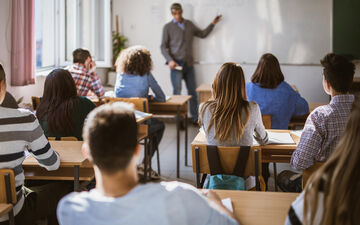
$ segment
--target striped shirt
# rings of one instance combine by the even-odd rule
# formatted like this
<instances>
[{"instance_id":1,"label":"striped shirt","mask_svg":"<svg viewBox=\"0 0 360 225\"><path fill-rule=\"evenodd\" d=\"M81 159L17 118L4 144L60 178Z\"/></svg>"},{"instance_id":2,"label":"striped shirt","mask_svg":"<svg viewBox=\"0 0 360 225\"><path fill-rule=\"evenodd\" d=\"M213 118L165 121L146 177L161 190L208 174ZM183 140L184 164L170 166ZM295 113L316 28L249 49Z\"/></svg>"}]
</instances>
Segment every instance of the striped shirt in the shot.
<instances>
[{"instance_id":1,"label":"striped shirt","mask_svg":"<svg viewBox=\"0 0 360 225\"><path fill-rule=\"evenodd\" d=\"M24 202L24 198L22 188L25 178L22 163L26 159L25 151L27 150L38 162L40 166L45 168L48 170L56 170L60 164L60 160L58 155L51 147L48 141L44 135L41 127L36 117L30 111L23 109L15 109L0 107L0 169L6 168L13 169L15 176L15 181L18 201L14 209L15 215L18 214L22 207ZM0 217L0 222L8 220L8 215Z\"/></svg>"},{"instance_id":2,"label":"striped shirt","mask_svg":"<svg viewBox=\"0 0 360 225\"><path fill-rule=\"evenodd\" d=\"M332 98L331 102L327 105L316 108L308 117L297 148L293 153L290 164L293 169L298 170L303 170L309 168L316 162L322 162L326 161L334 150L344 129L348 119L354 99L354 95L337 95Z\"/></svg>"},{"instance_id":3,"label":"striped shirt","mask_svg":"<svg viewBox=\"0 0 360 225\"><path fill-rule=\"evenodd\" d=\"M82 64L76 63L69 67L68 69L70 73L71 73L76 85L77 90L77 94L80 96L87 96L91 90L93 92L99 97L103 97L104 95L104 89L102 85L101 86L101 81L100 79L95 72L89 72Z\"/></svg>"}]
</instances>

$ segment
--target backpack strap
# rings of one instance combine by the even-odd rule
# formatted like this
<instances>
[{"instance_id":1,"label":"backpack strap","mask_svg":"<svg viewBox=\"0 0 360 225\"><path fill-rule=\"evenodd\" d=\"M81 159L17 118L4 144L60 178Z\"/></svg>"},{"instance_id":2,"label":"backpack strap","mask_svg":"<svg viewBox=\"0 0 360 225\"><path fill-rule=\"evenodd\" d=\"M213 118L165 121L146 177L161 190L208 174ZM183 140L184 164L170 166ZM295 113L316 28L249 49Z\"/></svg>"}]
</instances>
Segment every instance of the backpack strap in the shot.
<instances>
[{"instance_id":1,"label":"backpack strap","mask_svg":"<svg viewBox=\"0 0 360 225\"><path fill-rule=\"evenodd\" d=\"M222 174L224 173L221 165L219 156L217 148L217 146L209 145L207 145L207 152L208 162L210 170L210 173L211 175Z\"/></svg>"},{"instance_id":2,"label":"backpack strap","mask_svg":"<svg viewBox=\"0 0 360 225\"><path fill-rule=\"evenodd\" d=\"M246 167L249 155L250 150L250 146L240 146L240 148L237 159L234 169L233 174L238 176L240 177L244 177L244 174Z\"/></svg>"}]
</instances>

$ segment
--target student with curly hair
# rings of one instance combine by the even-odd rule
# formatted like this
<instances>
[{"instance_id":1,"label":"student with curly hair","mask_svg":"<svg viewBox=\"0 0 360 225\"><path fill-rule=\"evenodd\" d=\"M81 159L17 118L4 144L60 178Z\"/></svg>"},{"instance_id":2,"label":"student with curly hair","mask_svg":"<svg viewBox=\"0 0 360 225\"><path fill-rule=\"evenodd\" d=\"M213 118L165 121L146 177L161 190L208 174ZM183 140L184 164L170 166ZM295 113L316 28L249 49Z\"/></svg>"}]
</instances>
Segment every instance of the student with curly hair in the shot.
<instances>
[{"instance_id":1,"label":"student with curly hair","mask_svg":"<svg viewBox=\"0 0 360 225\"><path fill-rule=\"evenodd\" d=\"M126 97L124 98L136 97L149 98L149 89L150 87L153 93L149 100L153 100L159 102L165 102L166 98L164 93L152 74L151 72L152 68L152 61L150 51L142 46L135 46L122 50L116 62L116 69L118 73L115 86L115 91L116 97ZM149 128L148 133L153 134L152 146L150 154L151 158L153 156L155 151L158 147L163 135L165 127L164 123L156 119L149 119ZM155 171L151 170L151 178L159 178L158 174ZM143 165L141 165L139 169L143 170Z\"/></svg>"}]
</instances>

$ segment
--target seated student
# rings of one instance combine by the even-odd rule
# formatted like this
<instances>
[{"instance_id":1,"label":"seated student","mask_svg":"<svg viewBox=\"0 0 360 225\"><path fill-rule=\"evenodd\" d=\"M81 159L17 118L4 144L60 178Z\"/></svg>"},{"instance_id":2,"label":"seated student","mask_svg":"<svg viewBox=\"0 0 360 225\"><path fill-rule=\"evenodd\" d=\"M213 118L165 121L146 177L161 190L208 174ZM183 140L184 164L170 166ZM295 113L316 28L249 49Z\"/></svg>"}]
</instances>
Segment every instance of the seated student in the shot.
<instances>
[{"instance_id":1,"label":"seated student","mask_svg":"<svg viewBox=\"0 0 360 225\"><path fill-rule=\"evenodd\" d=\"M122 51L116 61L117 77L115 87L115 91L116 97L122 97L126 98L133 97L149 98L149 89L150 87L154 94L149 100L153 100L159 102L165 102L166 98L164 93L159 85L151 73L152 67L152 59L149 50L142 46L133 46ZM148 121L149 127L148 133L151 134L157 133L153 137L152 143L153 143L150 154L151 158L153 156L155 151L158 147L163 135L165 127L163 122L153 118ZM154 178L159 178L158 174L155 171L151 170L152 176ZM143 165L138 169L143 170Z\"/></svg>"},{"instance_id":2,"label":"seated student","mask_svg":"<svg viewBox=\"0 0 360 225\"><path fill-rule=\"evenodd\" d=\"M217 73L212 85L214 100L209 100L201 106L199 122L206 134L207 144L212 145L233 146L237 146L241 145L245 146L249 146L253 145L253 135L260 144L265 144L268 139L268 135L264 127L259 106L254 102L248 102L246 97L245 82L243 71L239 64L232 63L224 63Z\"/></svg>"},{"instance_id":3,"label":"seated student","mask_svg":"<svg viewBox=\"0 0 360 225\"><path fill-rule=\"evenodd\" d=\"M37 109L36 114L38 118L46 136L49 137L54 137L58 139L62 137L68 137L70 136L75 137L79 140L82 140L82 131L85 119L89 112L95 108L95 104L85 97L77 96L75 83L69 71L61 69L54 69L47 77L45 82L43 95L40 104Z\"/></svg>"},{"instance_id":4,"label":"seated student","mask_svg":"<svg viewBox=\"0 0 360 225\"><path fill-rule=\"evenodd\" d=\"M4 100L1 105L3 107L16 109L18 108L18 104L13 96L8 92L7 91L4 99Z\"/></svg>"},{"instance_id":5,"label":"seated student","mask_svg":"<svg viewBox=\"0 0 360 225\"><path fill-rule=\"evenodd\" d=\"M99 78L96 73L96 65L91 56L89 51L79 48L73 51L73 65L68 69L72 75L76 85L78 96L86 96L95 94L96 96L100 98L104 96L104 89Z\"/></svg>"},{"instance_id":6,"label":"seated student","mask_svg":"<svg viewBox=\"0 0 360 225\"><path fill-rule=\"evenodd\" d=\"M52 184L41 187L40 192L36 192L37 196L29 193L29 189L24 188L24 175L22 163L25 159L25 149L36 159L40 166L50 170L54 170L58 169L60 162L58 154L52 149L43 132L35 116L30 111L23 109L17 109L7 108L0 106L0 169L13 169L15 176L15 182L17 193L17 203L14 208L15 224L20 225L34 224L37 219L42 218L55 213L57 201L57 197L61 198L60 193L55 191L60 191ZM4 70L0 63L0 105L3 101L6 93L6 82ZM0 225L8 224L8 215L0 216Z\"/></svg>"},{"instance_id":7,"label":"seated student","mask_svg":"<svg viewBox=\"0 0 360 225\"><path fill-rule=\"evenodd\" d=\"M326 93L331 95L331 102L327 105L316 108L308 117L306 122L299 142L297 148L293 153L290 164L293 169L298 170L304 170L312 166L316 162L323 162L327 160L334 150L344 129L350 113L351 106L354 100L354 96L348 93L352 84L355 68L353 63L341 56L332 53L327 55L320 61L323 67L323 87ZM279 174L278 183L279 187L284 191L292 191L301 192L301 176L289 171L284 171Z\"/></svg>"},{"instance_id":8,"label":"seated student","mask_svg":"<svg viewBox=\"0 0 360 225\"><path fill-rule=\"evenodd\" d=\"M246 90L249 101L253 101L259 104L262 115L271 115L271 129L288 129L289 122L292 116L297 116L306 115L309 111L308 105L305 99L300 96L288 83L284 81L284 77L277 59L274 55L267 53L262 56L252 77L250 82L246 84Z\"/></svg>"},{"instance_id":9,"label":"seated student","mask_svg":"<svg viewBox=\"0 0 360 225\"><path fill-rule=\"evenodd\" d=\"M360 134L360 96L358 96L354 102L349 119L347 123L343 134L337 146L332 154L322 167L321 167L311 176L305 189L293 203L290 209L285 225L309 224L313 225L344 224L359 224L360 218L360 206L359 202L360 196L360 175L359 171L360 157L360 144L359 140Z\"/></svg>"},{"instance_id":10,"label":"seated student","mask_svg":"<svg viewBox=\"0 0 360 225\"><path fill-rule=\"evenodd\" d=\"M222 205L219 197L212 191L203 194L195 188L187 184L176 182L169 182L138 184L137 170L136 166L140 155L140 148L137 142L137 125L133 109L129 104L121 102L102 105L89 114L83 133L84 139L83 151L93 163L97 184L96 188L89 192L73 193L67 196L60 201L57 212L58 218L61 225L104 224L131 224L138 225L143 224L172 225L179 224L183 225L190 224L237 224L234 215Z\"/></svg>"},{"instance_id":11,"label":"seated student","mask_svg":"<svg viewBox=\"0 0 360 225\"><path fill-rule=\"evenodd\" d=\"M307 114L309 111L308 105L305 99L300 96L288 83L284 81L284 77L277 59L274 55L267 53L260 58L258 65L251 79L251 82L246 83L246 90L249 101L253 101L259 104L262 115L271 115L271 129L288 129L288 125L292 116L298 116ZM268 177L270 177L269 167L269 163L262 163L262 174L267 185Z\"/></svg>"}]
</instances>

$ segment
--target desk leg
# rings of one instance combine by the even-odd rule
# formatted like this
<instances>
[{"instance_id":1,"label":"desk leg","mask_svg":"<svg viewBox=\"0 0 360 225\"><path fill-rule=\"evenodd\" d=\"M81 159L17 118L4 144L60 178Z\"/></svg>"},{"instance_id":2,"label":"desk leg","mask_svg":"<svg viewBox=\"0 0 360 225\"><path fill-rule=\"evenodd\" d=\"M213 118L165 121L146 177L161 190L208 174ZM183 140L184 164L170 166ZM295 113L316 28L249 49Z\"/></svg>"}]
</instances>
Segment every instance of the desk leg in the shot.
<instances>
[{"instance_id":1,"label":"desk leg","mask_svg":"<svg viewBox=\"0 0 360 225\"><path fill-rule=\"evenodd\" d=\"M278 191L277 182L277 166L275 162L273 162L274 174L274 181L275 185L274 183L275 189L276 193Z\"/></svg>"},{"instance_id":2,"label":"desk leg","mask_svg":"<svg viewBox=\"0 0 360 225\"><path fill-rule=\"evenodd\" d=\"M185 166L188 166L188 117L186 112L185 117Z\"/></svg>"},{"instance_id":3,"label":"desk leg","mask_svg":"<svg viewBox=\"0 0 360 225\"><path fill-rule=\"evenodd\" d=\"M176 121L177 137L177 168L176 170L177 174L177 178L180 178L179 164L180 158L180 106L177 106L177 112Z\"/></svg>"},{"instance_id":4,"label":"desk leg","mask_svg":"<svg viewBox=\"0 0 360 225\"><path fill-rule=\"evenodd\" d=\"M147 138L148 140L147 136L144 140L144 180L147 181L147 176L148 160L148 143Z\"/></svg>"},{"instance_id":5,"label":"desk leg","mask_svg":"<svg viewBox=\"0 0 360 225\"><path fill-rule=\"evenodd\" d=\"M79 185L80 187L79 178L79 166L77 165L75 166L74 167L74 191L79 191Z\"/></svg>"}]
</instances>

